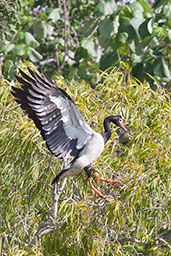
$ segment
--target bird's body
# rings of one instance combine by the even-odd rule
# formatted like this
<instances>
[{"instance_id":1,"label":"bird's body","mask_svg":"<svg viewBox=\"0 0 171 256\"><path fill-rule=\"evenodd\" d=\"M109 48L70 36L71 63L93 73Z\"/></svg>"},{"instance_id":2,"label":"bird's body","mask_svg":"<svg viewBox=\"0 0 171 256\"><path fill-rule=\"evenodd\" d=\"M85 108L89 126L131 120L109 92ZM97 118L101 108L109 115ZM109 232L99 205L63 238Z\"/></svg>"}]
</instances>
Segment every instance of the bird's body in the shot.
<instances>
[{"instance_id":1,"label":"bird's body","mask_svg":"<svg viewBox=\"0 0 171 256\"><path fill-rule=\"evenodd\" d=\"M23 78L16 76L18 81L22 84L22 89L14 88L12 93L15 97L16 101L21 105L22 109L26 111L29 116L34 122L40 131L43 138L46 142L48 148L52 154L65 160L73 157L72 161L56 176L52 183L54 183L66 177L77 175L83 170L87 173L89 180L89 185L99 196L103 196L98 190L94 188L91 182L91 166L96 159L98 159L102 152L105 144L111 135L111 130L108 123L112 122L123 129L126 130L120 115L115 116L111 115L104 120L104 127L105 131L102 133L95 132L87 123L77 108L74 102L66 92L57 86L44 75L42 79L37 73L29 69L32 78L20 70L20 72ZM104 181L113 181L108 179L100 179Z\"/></svg>"},{"instance_id":2,"label":"bird's body","mask_svg":"<svg viewBox=\"0 0 171 256\"><path fill-rule=\"evenodd\" d=\"M84 170L84 168L90 166L94 161L98 159L102 152L104 147L104 141L103 137L100 133L94 132L84 147L80 152L76 158L72 161L58 174L56 179L54 180L57 181L58 179L60 180L66 177L73 176L77 175L78 174Z\"/></svg>"}]
</instances>

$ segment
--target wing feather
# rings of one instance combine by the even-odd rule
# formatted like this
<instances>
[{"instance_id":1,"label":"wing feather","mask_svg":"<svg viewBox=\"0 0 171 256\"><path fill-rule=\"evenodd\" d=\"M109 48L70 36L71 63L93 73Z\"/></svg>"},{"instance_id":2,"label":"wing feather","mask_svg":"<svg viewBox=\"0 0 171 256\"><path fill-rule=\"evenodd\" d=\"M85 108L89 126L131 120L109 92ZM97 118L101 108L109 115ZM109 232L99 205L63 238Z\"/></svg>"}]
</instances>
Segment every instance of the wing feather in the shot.
<instances>
[{"instance_id":1,"label":"wing feather","mask_svg":"<svg viewBox=\"0 0 171 256\"><path fill-rule=\"evenodd\" d=\"M29 73L33 76L31 77L20 70L22 77L16 76L17 80L22 84L21 88L13 88L12 94L14 95L15 99L28 114L30 118L34 121L37 127L41 132L42 137L46 142L48 149L55 155L63 158L74 157L78 154L90 138L94 132L86 122L84 118L81 114L77 108L75 104L68 94L60 88L53 84L51 80L44 75L41 77L35 72L29 69Z\"/></svg>"}]
</instances>

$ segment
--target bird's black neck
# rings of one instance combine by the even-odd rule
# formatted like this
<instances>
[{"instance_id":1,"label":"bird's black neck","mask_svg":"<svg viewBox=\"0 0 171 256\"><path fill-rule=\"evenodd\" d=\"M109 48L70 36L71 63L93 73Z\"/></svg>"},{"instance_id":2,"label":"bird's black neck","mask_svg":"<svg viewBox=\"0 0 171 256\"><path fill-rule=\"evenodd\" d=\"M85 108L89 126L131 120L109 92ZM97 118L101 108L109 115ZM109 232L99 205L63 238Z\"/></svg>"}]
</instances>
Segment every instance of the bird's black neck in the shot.
<instances>
[{"instance_id":1,"label":"bird's black neck","mask_svg":"<svg viewBox=\"0 0 171 256\"><path fill-rule=\"evenodd\" d=\"M102 132L102 134L104 138L105 143L110 139L111 135L111 129L109 125L110 121L110 119L108 116L104 121L103 126L104 124L104 130L105 130L103 134Z\"/></svg>"}]
</instances>

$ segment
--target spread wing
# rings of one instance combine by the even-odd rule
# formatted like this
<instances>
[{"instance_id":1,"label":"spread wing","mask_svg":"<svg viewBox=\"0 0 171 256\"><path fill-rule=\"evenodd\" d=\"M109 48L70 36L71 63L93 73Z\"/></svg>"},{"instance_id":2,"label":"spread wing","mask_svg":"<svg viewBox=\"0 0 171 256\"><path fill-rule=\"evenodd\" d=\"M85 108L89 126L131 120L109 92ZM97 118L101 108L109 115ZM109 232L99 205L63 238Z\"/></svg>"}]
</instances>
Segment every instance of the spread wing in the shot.
<instances>
[{"instance_id":1,"label":"spread wing","mask_svg":"<svg viewBox=\"0 0 171 256\"><path fill-rule=\"evenodd\" d=\"M12 94L17 102L21 105L22 109L26 111L28 115L34 122L37 127L41 132L42 137L46 142L47 146L51 153L58 157L67 158L76 156L78 153L84 146L90 138L94 132L86 122L84 118L79 111L73 101L70 97L65 91L58 87L53 83L45 76L41 77L35 72L29 69L29 71L32 77L29 76L20 70L20 74L21 74L23 78L16 76L17 80L22 84L21 88L13 88Z\"/></svg>"}]
</instances>

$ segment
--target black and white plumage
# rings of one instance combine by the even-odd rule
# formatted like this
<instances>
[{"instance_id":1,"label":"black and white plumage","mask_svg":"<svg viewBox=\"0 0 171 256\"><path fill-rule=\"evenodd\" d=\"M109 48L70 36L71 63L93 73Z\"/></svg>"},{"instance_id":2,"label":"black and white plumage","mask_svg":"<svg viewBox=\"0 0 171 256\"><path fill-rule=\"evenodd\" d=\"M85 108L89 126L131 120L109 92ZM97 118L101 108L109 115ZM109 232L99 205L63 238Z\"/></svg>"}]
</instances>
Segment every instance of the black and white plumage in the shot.
<instances>
[{"instance_id":1,"label":"black and white plumage","mask_svg":"<svg viewBox=\"0 0 171 256\"><path fill-rule=\"evenodd\" d=\"M44 75L41 77L35 72L29 69L28 70L32 77L29 76L20 70L20 73L22 77L16 76L17 80L22 84L21 88L13 88L12 94L14 95L15 99L27 113L29 117L33 120L35 124L40 131L43 138L46 142L47 146L51 153L58 157L65 159L74 158L55 178L52 183L54 183L66 177L76 175L82 171L85 170L88 176L90 186L99 196L103 196L98 190L94 188L91 182L91 166L94 161L99 158L103 150L105 144L111 135L111 130L108 123L112 122L126 131L126 129L122 121L122 117L120 115L107 117L104 121L104 127L105 131L102 133L95 132L87 123L77 108L74 102L66 92L57 86ZM100 179L108 182L113 181L108 179Z\"/></svg>"}]
</instances>

